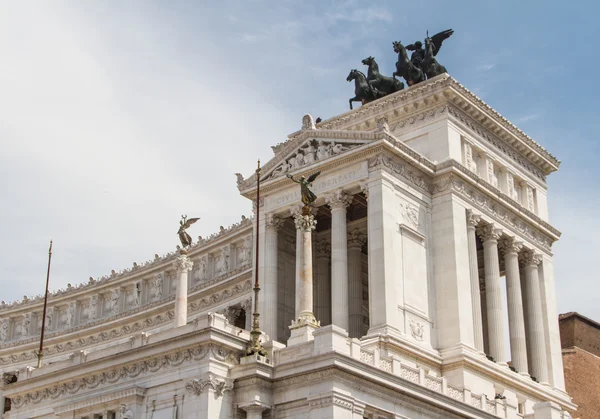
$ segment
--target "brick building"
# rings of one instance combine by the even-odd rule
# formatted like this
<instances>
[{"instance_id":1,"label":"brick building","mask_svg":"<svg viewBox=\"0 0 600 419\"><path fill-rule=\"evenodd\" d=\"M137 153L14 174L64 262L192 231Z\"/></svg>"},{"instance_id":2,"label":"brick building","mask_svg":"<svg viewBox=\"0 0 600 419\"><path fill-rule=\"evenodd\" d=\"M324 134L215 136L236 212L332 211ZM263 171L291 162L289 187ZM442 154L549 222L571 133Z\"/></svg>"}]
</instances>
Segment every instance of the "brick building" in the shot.
<instances>
[{"instance_id":1,"label":"brick building","mask_svg":"<svg viewBox=\"0 0 600 419\"><path fill-rule=\"evenodd\" d=\"M600 323L594 321L575 312L559 315L559 322L564 369L567 393L573 397L573 402L578 405L577 411L572 413L574 418L589 419L595 419L600 418Z\"/></svg>"}]
</instances>

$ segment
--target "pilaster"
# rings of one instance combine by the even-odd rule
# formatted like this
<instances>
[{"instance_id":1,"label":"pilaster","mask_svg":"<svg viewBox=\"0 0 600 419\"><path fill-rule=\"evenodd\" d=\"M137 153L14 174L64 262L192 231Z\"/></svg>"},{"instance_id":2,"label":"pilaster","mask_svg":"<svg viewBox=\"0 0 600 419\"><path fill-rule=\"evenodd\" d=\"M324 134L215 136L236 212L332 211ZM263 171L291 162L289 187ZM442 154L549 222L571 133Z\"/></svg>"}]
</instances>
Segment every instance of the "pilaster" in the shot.
<instances>
[{"instance_id":1,"label":"pilaster","mask_svg":"<svg viewBox=\"0 0 600 419\"><path fill-rule=\"evenodd\" d=\"M484 344L481 301L480 297L479 274L476 240L476 228L482 218L470 210L467 210L467 222L468 244L469 258L470 282L472 305L473 321L474 339L475 349L480 352L484 353Z\"/></svg>"},{"instance_id":2,"label":"pilaster","mask_svg":"<svg viewBox=\"0 0 600 419\"><path fill-rule=\"evenodd\" d=\"M362 323L363 316L362 312L363 298L362 269L362 248L367 240L366 235L358 230L354 230L348 234L348 304L349 326L348 333L351 338L360 338L362 335Z\"/></svg>"},{"instance_id":3,"label":"pilaster","mask_svg":"<svg viewBox=\"0 0 600 419\"><path fill-rule=\"evenodd\" d=\"M368 188L368 250L369 292L369 311L370 327L367 335L392 332L399 333L396 285L395 281L396 263L397 256L395 252L398 231L395 189L391 181L387 179L383 173L379 171L370 173L376 178L369 181Z\"/></svg>"},{"instance_id":4,"label":"pilaster","mask_svg":"<svg viewBox=\"0 0 600 419\"><path fill-rule=\"evenodd\" d=\"M331 252L330 243L322 239L315 242L316 264L315 293L315 314L323 326L331 324L331 300L330 263Z\"/></svg>"}]
</instances>

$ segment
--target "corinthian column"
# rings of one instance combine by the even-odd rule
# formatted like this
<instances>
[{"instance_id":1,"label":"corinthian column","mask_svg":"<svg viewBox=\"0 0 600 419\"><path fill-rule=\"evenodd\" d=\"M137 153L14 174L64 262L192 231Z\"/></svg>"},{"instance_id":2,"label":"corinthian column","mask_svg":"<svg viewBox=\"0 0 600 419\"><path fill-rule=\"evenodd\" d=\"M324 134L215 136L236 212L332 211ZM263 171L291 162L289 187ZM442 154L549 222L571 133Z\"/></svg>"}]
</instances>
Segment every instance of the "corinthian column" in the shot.
<instances>
[{"instance_id":1,"label":"corinthian column","mask_svg":"<svg viewBox=\"0 0 600 419\"><path fill-rule=\"evenodd\" d=\"M193 266L193 263L183 251L175 260L172 265L175 269L178 280L177 284L175 304L175 314L174 323L175 327L185 326L187 322L187 303L188 281L188 274L191 270Z\"/></svg>"},{"instance_id":2,"label":"corinthian column","mask_svg":"<svg viewBox=\"0 0 600 419\"><path fill-rule=\"evenodd\" d=\"M329 242L325 240L320 240L315 242L317 277L316 275L315 306L315 314L323 326L331 324L331 286L329 278L330 274L329 264L331 252Z\"/></svg>"},{"instance_id":3,"label":"corinthian column","mask_svg":"<svg viewBox=\"0 0 600 419\"><path fill-rule=\"evenodd\" d=\"M476 349L480 352L484 352L483 326L482 317L481 298L479 282L479 272L477 259L476 234L476 227L480 221L480 216L475 214L471 210L467 210L467 222L468 242L470 277L470 286L471 290L472 306L474 333L474 344Z\"/></svg>"},{"instance_id":4,"label":"corinthian column","mask_svg":"<svg viewBox=\"0 0 600 419\"><path fill-rule=\"evenodd\" d=\"M362 248L366 241L366 235L358 230L354 230L348 236L348 281L349 319L349 328L348 333L351 338L359 338L362 336L363 320L362 308L363 302L362 265Z\"/></svg>"},{"instance_id":5,"label":"corinthian column","mask_svg":"<svg viewBox=\"0 0 600 419\"><path fill-rule=\"evenodd\" d=\"M541 296L538 267L541 261L541 256L536 254L532 251L522 252L522 260L524 265L525 275L524 287L525 303L527 306L527 331L530 335L528 340L530 355L529 359L531 363L530 368L531 375L535 377L540 383L548 383L548 371L545 342L543 318Z\"/></svg>"},{"instance_id":6,"label":"corinthian column","mask_svg":"<svg viewBox=\"0 0 600 419\"><path fill-rule=\"evenodd\" d=\"M501 235L501 230L497 229L493 224L489 224L480 229L480 234L483 240L486 294L486 301L488 328L489 350L490 354L497 363L506 363L506 358L504 336L504 328L502 308L502 293L500 284L498 252L498 240Z\"/></svg>"},{"instance_id":7,"label":"corinthian column","mask_svg":"<svg viewBox=\"0 0 600 419\"><path fill-rule=\"evenodd\" d=\"M265 333L273 340L277 340L278 310L277 297L278 299L278 230L283 226L283 220L273 214L268 214L266 217L264 261L264 303L262 307L263 314L262 316L262 327ZM251 310L247 315L250 317Z\"/></svg>"},{"instance_id":8,"label":"corinthian column","mask_svg":"<svg viewBox=\"0 0 600 419\"><path fill-rule=\"evenodd\" d=\"M352 200L352 197L347 195L341 190L337 190L333 194L326 196L326 200L331 209L331 263L332 323L347 330L349 325L348 318L348 258L346 209Z\"/></svg>"},{"instance_id":9,"label":"corinthian column","mask_svg":"<svg viewBox=\"0 0 600 419\"><path fill-rule=\"evenodd\" d=\"M518 254L522 248L522 243L514 241L514 238L508 238L502 241L502 246L504 253L507 299L511 353L511 359L513 367L521 374L527 374L528 370L526 340L522 298L518 258Z\"/></svg>"},{"instance_id":10,"label":"corinthian column","mask_svg":"<svg viewBox=\"0 0 600 419\"><path fill-rule=\"evenodd\" d=\"M296 329L305 326L319 327L313 312L313 283L312 260L312 231L316 226L316 221L313 215L304 212L301 214L296 214L294 218L296 228L301 233L300 237L301 239L297 251L299 255L299 263L298 278L296 283L297 319L291 323L290 329Z\"/></svg>"}]
</instances>

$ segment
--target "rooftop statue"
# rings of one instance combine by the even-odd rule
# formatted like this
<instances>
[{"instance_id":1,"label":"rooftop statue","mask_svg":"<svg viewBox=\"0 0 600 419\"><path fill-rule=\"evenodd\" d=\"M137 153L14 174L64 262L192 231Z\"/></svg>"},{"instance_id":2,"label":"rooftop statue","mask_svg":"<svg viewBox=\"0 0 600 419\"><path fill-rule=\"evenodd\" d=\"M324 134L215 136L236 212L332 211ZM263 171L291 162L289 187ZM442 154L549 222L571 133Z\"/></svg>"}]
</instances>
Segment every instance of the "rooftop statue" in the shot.
<instances>
[{"instance_id":1,"label":"rooftop statue","mask_svg":"<svg viewBox=\"0 0 600 419\"><path fill-rule=\"evenodd\" d=\"M355 97L350 99L349 100L350 109L353 110L352 102L360 102L363 104L370 102L379 98L385 96L385 93L381 92L374 88L372 86L367 80L367 78L361 71L354 69L350 71L346 81L355 81Z\"/></svg>"},{"instance_id":2,"label":"rooftop statue","mask_svg":"<svg viewBox=\"0 0 600 419\"><path fill-rule=\"evenodd\" d=\"M426 80L425 75L421 68L417 67L408 57L406 49L400 41L394 41L393 44L394 51L398 54L398 60L396 63L396 72L393 73L393 77L400 76L404 78L409 86Z\"/></svg>"},{"instance_id":3,"label":"rooftop statue","mask_svg":"<svg viewBox=\"0 0 600 419\"><path fill-rule=\"evenodd\" d=\"M188 228L193 224L201 218L193 218L187 219L187 215L182 215L182 219L180 221L180 226L178 232L179 238L182 244L182 248L186 248L192 244L192 239L190 235L185 231Z\"/></svg>"},{"instance_id":4,"label":"rooftop statue","mask_svg":"<svg viewBox=\"0 0 600 419\"><path fill-rule=\"evenodd\" d=\"M428 34L425 40L425 49L423 49L423 43L417 41L414 43L406 46L406 50L414 51L411 55L411 62L417 67L427 73L426 64L425 62L427 54L427 42L430 42L432 50L432 56L430 53L430 59L436 56L440 49L444 40L450 37L455 32L451 29L448 29L429 37ZM446 71L441 71L434 75L441 74ZM428 78L435 77L427 75Z\"/></svg>"},{"instance_id":5,"label":"rooftop statue","mask_svg":"<svg viewBox=\"0 0 600 419\"><path fill-rule=\"evenodd\" d=\"M287 177L291 179L294 182L300 184L301 188L301 200L305 207L307 207L314 202L317 198L316 196L309 188L320 173L320 171L313 174L307 179L302 175L299 180L294 179L292 175L288 174Z\"/></svg>"},{"instance_id":6,"label":"rooftop statue","mask_svg":"<svg viewBox=\"0 0 600 419\"><path fill-rule=\"evenodd\" d=\"M362 60L362 64L367 65L368 67L368 71L367 80L372 89L376 90L386 95L404 89L404 83L394 78L385 76L379 73L379 67L374 57L370 56Z\"/></svg>"}]
</instances>

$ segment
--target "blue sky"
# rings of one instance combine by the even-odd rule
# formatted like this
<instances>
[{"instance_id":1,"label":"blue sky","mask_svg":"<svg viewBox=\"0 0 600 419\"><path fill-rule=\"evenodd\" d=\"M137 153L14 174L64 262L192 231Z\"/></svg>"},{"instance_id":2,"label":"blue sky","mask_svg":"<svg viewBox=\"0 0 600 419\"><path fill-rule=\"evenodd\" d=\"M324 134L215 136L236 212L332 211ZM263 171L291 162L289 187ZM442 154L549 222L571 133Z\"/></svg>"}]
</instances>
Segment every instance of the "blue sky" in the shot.
<instances>
[{"instance_id":1,"label":"blue sky","mask_svg":"<svg viewBox=\"0 0 600 419\"><path fill-rule=\"evenodd\" d=\"M530 1L479 2L317 1L248 1L240 2L139 1L119 2L3 2L0 17L0 48L3 64L0 68L0 191L3 197L0 214L0 299L8 301L43 292L48 239L55 239L52 279L53 289L118 270L172 250L177 243L176 228L181 213L202 217L192 234L207 235L250 214L250 204L238 195L233 172L251 173L257 157L265 161L272 156L270 148L298 128L305 112L326 118L346 111L354 87L344 80L351 68L365 70L360 61L370 55L375 56L383 73L391 76L396 58L391 41L409 43L450 27L456 31L437 57L450 74L562 160L561 170L549 177L550 222L563 232L563 239L554 246L559 312L578 311L600 321L598 273L594 267L599 248L596 237L600 228L595 209L600 204L596 158L600 150L595 134L599 132L595 44L599 34L596 18L599 7L592 1L564 2Z\"/></svg>"}]
</instances>

